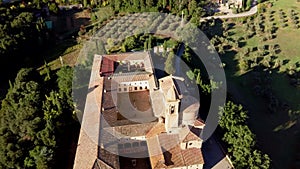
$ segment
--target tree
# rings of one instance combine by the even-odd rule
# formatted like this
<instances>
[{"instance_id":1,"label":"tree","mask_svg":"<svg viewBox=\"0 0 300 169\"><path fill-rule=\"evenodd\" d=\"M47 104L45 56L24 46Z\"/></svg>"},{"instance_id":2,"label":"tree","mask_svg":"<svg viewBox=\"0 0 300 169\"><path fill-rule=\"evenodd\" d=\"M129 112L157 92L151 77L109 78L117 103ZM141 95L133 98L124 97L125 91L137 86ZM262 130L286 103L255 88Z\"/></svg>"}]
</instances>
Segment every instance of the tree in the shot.
<instances>
[{"instance_id":1,"label":"tree","mask_svg":"<svg viewBox=\"0 0 300 169\"><path fill-rule=\"evenodd\" d=\"M238 61L238 65L239 69L241 72L242 73L246 72L249 68L248 60L247 60L244 58L240 58Z\"/></svg>"},{"instance_id":2,"label":"tree","mask_svg":"<svg viewBox=\"0 0 300 169\"><path fill-rule=\"evenodd\" d=\"M247 118L247 113L243 109L241 105L237 105L230 101L225 104L220 110L221 117L219 123L220 127L224 130L225 133L222 139L229 145L228 150L232 155L232 159L233 163L236 168L249 168L253 169L260 168L266 168L266 169L270 167L270 159L267 154L262 155L260 151L256 150L253 151L255 144L255 136L248 127L245 123Z\"/></svg>"},{"instance_id":3,"label":"tree","mask_svg":"<svg viewBox=\"0 0 300 169\"><path fill-rule=\"evenodd\" d=\"M148 50L152 49L153 38L151 34L148 39Z\"/></svg>"},{"instance_id":4,"label":"tree","mask_svg":"<svg viewBox=\"0 0 300 169\"><path fill-rule=\"evenodd\" d=\"M249 10L250 9L252 4L252 0L246 0L246 10Z\"/></svg>"},{"instance_id":5,"label":"tree","mask_svg":"<svg viewBox=\"0 0 300 169\"><path fill-rule=\"evenodd\" d=\"M49 10L55 14L58 14L59 10L58 6L55 2L51 2L53 3L50 3L49 8ZM86 0L84 0L84 1L85 1Z\"/></svg>"},{"instance_id":6,"label":"tree","mask_svg":"<svg viewBox=\"0 0 300 169\"><path fill-rule=\"evenodd\" d=\"M133 0L133 8L137 11L139 11L140 7L140 0Z\"/></svg>"},{"instance_id":7,"label":"tree","mask_svg":"<svg viewBox=\"0 0 300 169\"><path fill-rule=\"evenodd\" d=\"M0 135L0 141L7 144L0 145L0 156L1 154L0 161L1 166L6 166L3 168L23 168L23 162L28 155L28 151L33 147L36 139L36 134L40 129L41 131L42 121L41 102L42 94L40 91L40 86L38 82L33 80L38 74L31 69L21 69L16 77L15 82L11 87L8 92L5 99L2 102L2 106L0 110L1 118L0 116L2 122L0 126L1 130Z\"/></svg>"},{"instance_id":8,"label":"tree","mask_svg":"<svg viewBox=\"0 0 300 169\"><path fill-rule=\"evenodd\" d=\"M190 63L192 60L192 56L190 52L190 48L189 47L185 47L185 49L183 55L183 59L188 63Z\"/></svg>"},{"instance_id":9,"label":"tree","mask_svg":"<svg viewBox=\"0 0 300 169\"><path fill-rule=\"evenodd\" d=\"M140 6L141 10L144 10L146 8L145 1L146 0L140 0Z\"/></svg>"},{"instance_id":10,"label":"tree","mask_svg":"<svg viewBox=\"0 0 300 169\"><path fill-rule=\"evenodd\" d=\"M88 3L88 1L87 0L83 0L83 6L86 7L87 7Z\"/></svg>"},{"instance_id":11,"label":"tree","mask_svg":"<svg viewBox=\"0 0 300 169\"><path fill-rule=\"evenodd\" d=\"M73 112L74 110L73 100L72 95L72 91L73 73L73 68L72 68L68 66L65 66L61 68L57 73L58 79L57 77L57 82L59 90L59 96L62 100L60 101L64 104L62 104L62 108L67 112Z\"/></svg>"},{"instance_id":12,"label":"tree","mask_svg":"<svg viewBox=\"0 0 300 169\"><path fill-rule=\"evenodd\" d=\"M175 57L175 55L173 51L171 51L168 55L167 59L165 63L165 68L164 68L166 73L171 74L175 74L175 70L176 71L174 67Z\"/></svg>"},{"instance_id":13,"label":"tree","mask_svg":"<svg viewBox=\"0 0 300 169\"><path fill-rule=\"evenodd\" d=\"M52 162L54 156L54 152L53 150L48 148L49 147L41 146L36 146L34 149L29 152L30 156L33 160L37 169L50 169L51 167L50 163ZM29 167L33 167L31 166L32 162L29 158L26 159L27 163L28 168ZM30 163L28 163L29 162L30 160Z\"/></svg>"},{"instance_id":14,"label":"tree","mask_svg":"<svg viewBox=\"0 0 300 169\"><path fill-rule=\"evenodd\" d=\"M262 154L261 151L257 150L253 150L255 151L252 151L251 155L248 159L248 165L251 169L255 169L259 167L260 168L265 169L269 169L270 167L270 161L271 161L268 155L266 154Z\"/></svg>"},{"instance_id":15,"label":"tree","mask_svg":"<svg viewBox=\"0 0 300 169\"><path fill-rule=\"evenodd\" d=\"M194 13L197 7L197 3L196 0L193 0L189 1L188 7L189 15L191 15L191 17Z\"/></svg>"},{"instance_id":16,"label":"tree","mask_svg":"<svg viewBox=\"0 0 300 169\"><path fill-rule=\"evenodd\" d=\"M14 29L15 28L24 28L28 27L26 28L30 27L31 23L32 23L34 18L33 19L33 14L28 12L24 12L20 13L11 23L11 27Z\"/></svg>"},{"instance_id":17,"label":"tree","mask_svg":"<svg viewBox=\"0 0 300 169\"><path fill-rule=\"evenodd\" d=\"M186 72L187 77L192 81L193 79L194 81L195 76L194 78L194 74L192 70L190 70Z\"/></svg>"},{"instance_id":18,"label":"tree","mask_svg":"<svg viewBox=\"0 0 300 169\"><path fill-rule=\"evenodd\" d=\"M123 45L125 49L124 53L125 52L128 50L131 50L135 48L136 46L136 40L134 36L129 36L131 37L127 37L124 42Z\"/></svg>"},{"instance_id":19,"label":"tree","mask_svg":"<svg viewBox=\"0 0 300 169\"><path fill-rule=\"evenodd\" d=\"M52 80L44 80L34 69L21 69L18 73L14 83L10 83L10 88L5 98L2 102L0 110L0 168L37 168L41 169L54 168L62 168L56 163L58 153L58 149L62 149L62 142L67 139L62 137L67 133L66 129L71 126L75 122L72 116L73 110L73 104L71 98L72 74L73 70L69 67L64 67L57 72L58 79L57 82ZM51 83L53 88L48 94L48 90L44 90L46 83Z\"/></svg>"},{"instance_id":20,"label":"tree","mask_svg":"<svg viewBox=\"0 0 300 169\"><path fill-rule=\"evenodd\" d=\"M220 109L221 117L220 122L219 120L219 125L223 128L230 130L232 126L239 125L237 124L242 124L246 121L247 117L248 119L247 112L244 111L242 105L237 105L230 101L226 103L224 107Z\"/></svg>"},{"instance_id":21,"label":"tree","mask_svg":"<svg viewBox=\"0 0 300 169\"><path fill-rule=\"evenodd\" d=\"M148 8L151 8L154 4L153 0L146 0L146 4Z\"/></svg>"}]
</instances>

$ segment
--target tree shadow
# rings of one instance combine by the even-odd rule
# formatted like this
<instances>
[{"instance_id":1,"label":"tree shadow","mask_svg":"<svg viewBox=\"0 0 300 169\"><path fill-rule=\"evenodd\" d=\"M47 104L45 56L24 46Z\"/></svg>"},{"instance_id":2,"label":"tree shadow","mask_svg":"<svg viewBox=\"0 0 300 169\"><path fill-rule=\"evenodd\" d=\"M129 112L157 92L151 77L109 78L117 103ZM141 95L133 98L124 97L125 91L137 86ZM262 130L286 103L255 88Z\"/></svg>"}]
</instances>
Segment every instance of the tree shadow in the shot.
<instances>
[{"instance_id":1,"label":"tree shadow","mask_svg":"<svg viewBox=\"0 0 300 169\"><path fill-rule=\"evenodd\" d=\"M283 65L285 65L289 63L291 61L287 59L284 59L283 61Z\"/></svg>"},{"instance_id":2,"label":"tree shadow","mask_svg":"<svg viewBox=\"0 0 300 169\"><path fill-rule=\"evenodd\" d=\"M263 57L258 57L256 61L259 65L253 66L248 63L249 68L245 72L241 73L239 69L239 62L236 58L237 51L241 52L240 48L246 48L248 40L240 43L237 50L227 51L221 57L222 62L226 63L225 72L227 77L228 95L229 99L241 104L248 110L249 118L248 122L250 127L257 136L257 139L262 149L271 156L272 160L279 160L279 156L273 151L273 147L278 147L283 148L281 142L285 139L281 137L284 132L290 139L295 131L299 132L299 129L295 127L299 119L291 118L288 113L288 109L290 108L292 103L289 103L287 97L281 95L281 91L291 92L286 88L292 88L288 82L290 77L284 72L280 72L279 68L287 64L291 61L287 59L282 61L281 65L276 67L276 65L279 58L275 56L270 57L270 65L268 66L261 64L267 58ZM265 56L269 55L268 49L270 48L268 44L264 45L264 49L254 47L251 52L255 52L259 50L265 51L264 57ZM274 46L276 55L282 52L278 43ZM264 140L277 140L270 144L269 142ZM277 168L285 163L280 161L280 165L276 164ZM249 61L250 57L242 57ZM280 80L281 76L287 79L285 80ZM274 132L279 132L279 130L282 134L274 134ZM219 30L224 26L222 25L218 28ZM300 63L296 67L300 68ZM250 63L253 63L252 59Z\"/></svg>"}]
</instances>

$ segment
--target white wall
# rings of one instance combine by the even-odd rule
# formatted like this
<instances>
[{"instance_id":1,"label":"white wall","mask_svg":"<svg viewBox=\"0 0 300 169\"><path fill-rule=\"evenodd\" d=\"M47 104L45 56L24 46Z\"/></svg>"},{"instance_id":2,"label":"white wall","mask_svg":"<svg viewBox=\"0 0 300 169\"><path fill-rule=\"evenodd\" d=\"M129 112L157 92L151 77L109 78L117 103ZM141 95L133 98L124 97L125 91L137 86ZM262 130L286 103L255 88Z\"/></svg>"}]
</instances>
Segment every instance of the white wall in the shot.
<instances>
[{"instance_id":1,"label":"white wall","mask_svg":"<svg viewBox=\"0 0 300 169\"><path fill-rule=\"evenodd\" d=\"M197 141L199 140L195 141L189 141L187 144L187 148L201 148L202 146L202 141Z\"/></svg>"},{"instance_id":2,"label":"white wall","mask_svg":"<svg viewBox=\"0 0 300 169\"><path fill-rule=\"evenodd\" d=\"M134 81L130 82L121 82L118 86L118 93L125 93L129 92L142 91L149 90L149 85L148 81Z\"/></svg>"}]
</instances>

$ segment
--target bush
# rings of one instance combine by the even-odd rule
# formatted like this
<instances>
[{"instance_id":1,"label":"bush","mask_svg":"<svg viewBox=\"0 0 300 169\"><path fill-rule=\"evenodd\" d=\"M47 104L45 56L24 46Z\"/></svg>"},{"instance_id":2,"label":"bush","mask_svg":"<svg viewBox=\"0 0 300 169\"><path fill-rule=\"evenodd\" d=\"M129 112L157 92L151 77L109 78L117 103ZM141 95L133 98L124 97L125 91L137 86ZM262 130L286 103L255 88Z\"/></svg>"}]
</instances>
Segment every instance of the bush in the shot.
<instances>
[{"instance_id":1,"label":"bush","mask_svg":"<svg viewBox=\"0 0 300 169\"><path fill-rule=\"evenodd\" d=\"M281 26L283 28L287 27L289 25L286 23L282 23Z\"/></svg>"}]
</instances>

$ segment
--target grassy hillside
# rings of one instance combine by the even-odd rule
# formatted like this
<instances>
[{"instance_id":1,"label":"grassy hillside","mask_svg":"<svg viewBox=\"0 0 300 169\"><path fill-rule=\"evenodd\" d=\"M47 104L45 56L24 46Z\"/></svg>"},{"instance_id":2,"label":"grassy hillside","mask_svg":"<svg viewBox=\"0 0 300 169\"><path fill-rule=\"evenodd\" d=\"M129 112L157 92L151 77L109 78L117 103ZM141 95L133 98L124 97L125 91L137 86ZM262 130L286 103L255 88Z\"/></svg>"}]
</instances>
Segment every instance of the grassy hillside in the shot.
<instances>
[{"instance_id":1,"label":"grassy hillside","mask_svg":"<svg viewBox=\"0 0 300 169\"><path fill-rule=\"evenodd\" d=\"M274 2L272 7L266 3L262 5L259 13L255 16L241 19L230 19L224 22L223 25L229 25L228 30L223 33L229 44L238 44L238 47L232 47L226 51L221 57L222 61L226 63L225 71L227 76L229 93L233 95L237 102L240 102L246 106L249 111L250 118L249 121L251 127L257 136L257 143L264 152L269 154L272 160L273 167L277 169L288 168L294 163L297 149L296 148L299 141L297 137L300 130L299 119L299 114L296 119L288 111L295 112L300 109L300 86L290 85L293 78L297 79L297 72L291 76L287 74L292 71L299 72L300 50L299 42L300 40L300 4L295 0L279 0Z\"/></svg>"}]
</instances>

